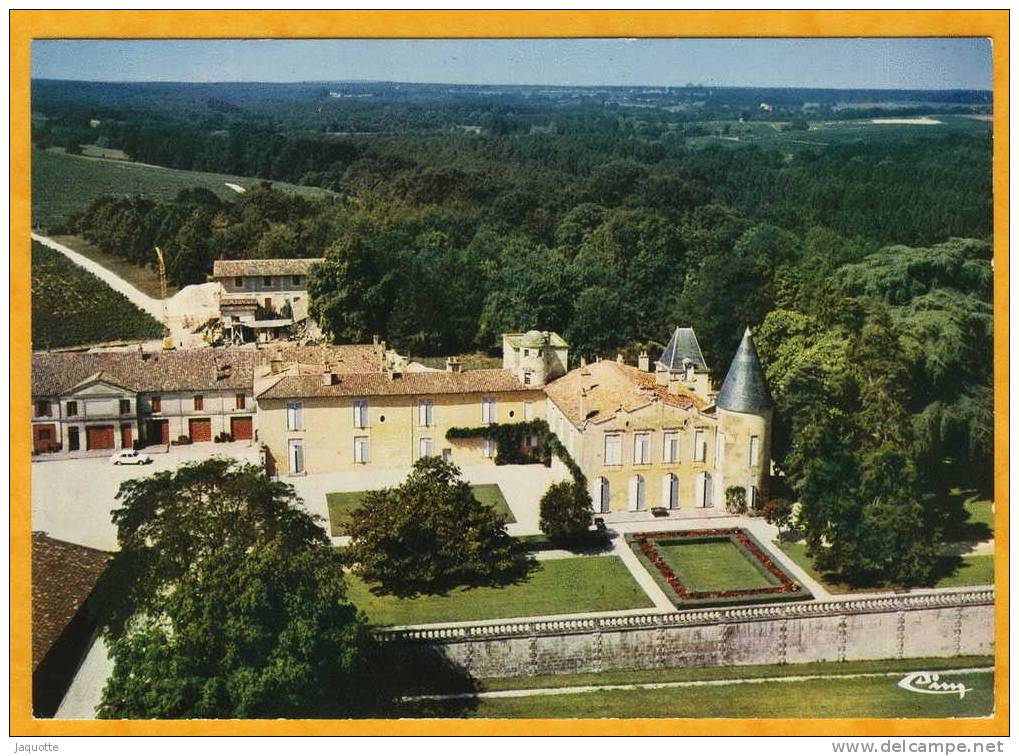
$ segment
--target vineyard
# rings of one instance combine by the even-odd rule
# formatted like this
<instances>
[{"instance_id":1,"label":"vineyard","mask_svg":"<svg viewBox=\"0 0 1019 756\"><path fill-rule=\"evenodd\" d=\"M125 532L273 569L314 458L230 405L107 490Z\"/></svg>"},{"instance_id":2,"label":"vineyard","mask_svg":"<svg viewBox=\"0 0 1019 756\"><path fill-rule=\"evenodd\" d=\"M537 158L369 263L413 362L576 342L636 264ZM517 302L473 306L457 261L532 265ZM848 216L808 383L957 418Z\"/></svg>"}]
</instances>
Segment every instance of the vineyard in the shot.
<instances>
[{"instance_id":1,"label":"vineyard","mask_svg":"<svg viewBox=\"0 0 1019 756\"><path fill-rule=\"evenodd\" d=\"M59 253L33 241L32 248L32 341L34 350L86 345L123 340L155 339L162 335L161 325L99 279L75 265Z\"/></svg>"},{"instance_id":2,"label":"vineyard","mask_svg":"<svg viewBox=\"0 0 1019 756\"><path fill-rule=\"evenodd\" d=\"M171 169L118 160L70 155L53 150L32 150L32 226L52 230L59 227L72 212L84 209L93 200L104 195L127 196L141 195L154 200L171 200L182 189L198 187L209 189L224 199L235 198L238 192L227 185L231 184L248 189L258 185L259 179L220 174ZM272 186L280 190L291 191L310 197L328 195L328 191L320 188L299 186L275 181Z\"/></svg>"}]
</instances>

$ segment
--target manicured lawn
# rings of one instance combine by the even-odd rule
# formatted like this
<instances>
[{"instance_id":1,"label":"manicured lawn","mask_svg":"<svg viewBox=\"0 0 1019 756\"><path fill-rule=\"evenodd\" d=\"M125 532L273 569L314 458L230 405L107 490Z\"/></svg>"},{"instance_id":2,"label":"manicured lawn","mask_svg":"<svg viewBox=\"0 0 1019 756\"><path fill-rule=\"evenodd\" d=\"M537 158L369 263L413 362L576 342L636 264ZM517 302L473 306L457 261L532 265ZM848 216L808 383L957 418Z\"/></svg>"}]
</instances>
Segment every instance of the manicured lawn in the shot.
<instances>
[{"instance_id":1,"label":"manicured lawn","mask_svg":"<svg viewBox=\"0 0 1019 756\"><path fill-rule=\"evenodd\" d=\"M422 596L407 598L373 595L366 583L355 576L348 575L349 595L354 604L364 611L371 623L381 625L422 624L450 621L461 621L644 608L649 608L654 605L633 578L620 558L615 556L597 556L547 560L541 561L524 582L496 588L457 589L444 596Z\"/></svg>"},{"instance_id":2,"label":"manicured lawn","mask_svg":"<svg viewBox=\"0 0 1019 756\"><path fill-rule=\"evenodd\" d=\"M345 535L350 513L361 505L367 491L335 492L326 494L330 525L330 532L333 537ZM507 523L512 523L516 521L498 485L494 484L484 484L471 487L476 498L481 502L492 506L505 517Z\"/></svg>"},{"instance_id":3,"label":"manicured lawn","mask_svg":"<svg viewBox=\"0 0 1019 756\"><path fill-rule=\"evenodd\" d=\"M350 513L355 509L359 507L367 491L358 491L356 492L335 492L326 494L330 525L330 532L332 536L341 536L346 534L346 527Z\"/></svg>"},{"instance_id":4,"label":"manicured lawn","mask_svg":"<svg viewBox=\"0 0 1019 756\"><path fill-rule=\"evenodd\" d=\"M460 715L475 718L614 718L657 717L697 718L861 718L983 717L993 711L993 673L941 673L943 681L961 682L970 689L962 700L957 695L925 695L905 690L896 685L902 677L896 672L876 677L851 677L666 688L643 688L554 695L541 695L494 699L476 699L476 707L469 709L460 703Z\"/></svg>"},{"instance_id":5,"label":"manicured lawn","mask_svg":"<svg viewBox=\"0 0 1019 756\"><path fill-rule=\"evenodd\" d=\"M945 588L984 585L993 583L993 555L965 555L963 556L945 556L940 558L937 570L938 577L932 587ZM872 587L864 588L854 588L829 574L822 574L814 567L813 562L806 554L805 543L774 542L779 548L831 593L836 594L880 590Z\"/></svg>"},{"instance_id":6,"label":"manicured lawn","mask_svg":"<svg viewBox=\"0 0 1019 756\"><path fill-rule=\"evenodd\" d=\"M495 508L497 512L503 515L507 523L515 523L516 521L510 508L504 497L498 484L480 484L471 486L472 491L477 499L482 503L487 504Z\"/></svg>"},{"instance_id":7,"label":"manicured lawn","mask_svg":"<svg viewBox=\"0 0 1019 756\"><path fill-rule=\"evenodd\" d=\"M31 248L32 264L31 297L32 319L32 343L35 350L124 341L155 339L162 337L163 329L158 322L100 280L77 266L61 254L34 241Z\"/></svg>"},{"instance_id":8,"label":"manicured lawn","mask_svg":"<svg viewBox=\"0 0 1019 756\"><path fill-rule=\"evenodd\" d=\"M680 543L657 542L656 549L673 570L678 578L693 592L766 588L776 584L767 579L730 540Z\"/></svg>"}]
</instances>

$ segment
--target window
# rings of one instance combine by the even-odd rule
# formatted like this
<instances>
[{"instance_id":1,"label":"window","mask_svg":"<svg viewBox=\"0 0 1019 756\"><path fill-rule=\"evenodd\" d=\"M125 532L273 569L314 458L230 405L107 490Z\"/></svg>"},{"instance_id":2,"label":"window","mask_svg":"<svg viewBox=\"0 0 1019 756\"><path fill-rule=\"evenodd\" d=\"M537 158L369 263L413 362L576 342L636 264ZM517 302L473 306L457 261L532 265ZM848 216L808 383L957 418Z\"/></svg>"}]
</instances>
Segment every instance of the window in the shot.
<instances>
[{"instance_id":1,"label":"window","mask_svg":"<svg viewBox=\"0 0 1019 756\"><path fill-rule=\"evenodd\" d=\"M237 393L235 397L235 409L244 409L246 405L246 399L245 394L241 393Z\"/></svg>"},{"instance_id":2,"label":"window","mask_svg":"<svg viewBox=\"0 0 1019 756\"><path fill-rule=\"evenodd\" d=\"M300 286L302 277L299 275L294 275L291 277L292 281L292 285L295 286Z\"/></svg>"},{"instance_id":3,"label":"window","mask_svg":"<svg viewBox=\"0 0 1019 756\"><path fill-rule=\"evenodd\" d=\"M357 463L368 463L369 459L369 440L367 436L359 436L354 438L354 461Z\"/></svg>"},{"instance_id":4,"label":"window","mask_svg":"<svg viewBox=\"0 0 1019 756\"><path fill-rule=\"evenodd\" d=\"M529 448L536 448L538 445L538 438L537 434L528 434L525 438L525 445Z\"/></svg>"},{"instance_id":5,"label":"window","mask_svg":"<svg viewBox=\"0 0 1019 756\"><path fill-rule=\"evenodd\" d=\"M651 460L651 434L646 432L634 433L634 456L633 460L634 464L649 464Z\"/></svg>"},{"instance_id":6,"label":"window","mask_svg":"<svg viewBox=\"0 0 1019 756\"><path fill-rule=\"evenodd\" d=\"M524 421L532 421L534 418L533 401L524 401Z\"/></svg>"},{"instance_id":7,"label":"window","mask_svg":"<svg viewBox=\"0 0 1019 756\"><path fill-rule=\"evenodd\" d=\"M679 493L679 481L675 474L669 473L662 478L662 489L661 506L671 509L676 509L679 505L678 497Z\"/></svg>"},{"instance_id":8,"label":"window","mask_svg":"<svg viewBox=\"0 0 1019 756\"><path fill-rule=\"evenodd\" d=\"M195 395L193 399L193 407L195 411L200 411L204 409L204 397L201 395Z\"/></svg>"},{"instance_id":9,"label":"window","mask_svg":"<svg viewBox=\"0 0 1019 756\"><path fill-rule=\"evenodd\" d=\"M51 413L50 405L50 401L40 401L36 403L36 415L42 417L49 417Z\"/></svg>"},{"instance_id":10,"label":"window","mask_svg":"<svg viewBox=\"0 0 1019 756\"><path fill-rule=\"evenodd\" d=\"M487 397L482 399L482 423L491 424L496 422L496 407L494 398Z\"/></svg>"},{"instance_id":11,"label":"window","mask_svg":"<svg viewBox=\"0 0 1019 756\"><path fill-rule=\"evenodd\" d=\"M605 435L605 443L604 456L606 465L617 465L621 464L621 437L616 434Z\"/></svg>"},{"instance_id":12,"label":"window","mask_svg":"<svg viewBox=\"0 0 1019 756\"><path fill-rule=\"evenodd\" d=\"M706 452L705 431L701 429L696 429L694 435L694 461L704 462L706 458Z\"/></svg>"},{"instance_id":13,"label":"window","mask_svg":"<svg viewBox=\"0 0 1019 756\"><path fill-rule=\"evenodd\" d=\"M235 276L237 277L234 277L234 286L237 287L243 287L243 278L239 276Z\"/></svg>"},{"instance_id":14,"label":"window","mask_svg":"<svg viewBox=\"0 0 1019 756\"><path fill-rule=\"evenodd\" d=\"M434 425L434 404L432 400L422 399L418 403L419 426L424 427L430 427Z\"/></svg>"},{"instance_id":15,"label":"window","mask_svg":"<svg viewBox=\"0 0 1019 756\"><path fill-rule=\"evenodd\" d=\"M755 435L750 437L748 461L749 466L754 467L758 466L759 462L758 458L759 452L759 437Z\"/></svg>"},{"instance_id":16,"label":"window","mask_svg":"<svg viewBox=\"0 0 1019 756\"><path fill-rule=\"evenodd\" d=\"M367 400L355 400L353 403L353 423L355 428L366 428L368 425L368 404Z\"/></svg>"},{"instance_id":17,"label":"window","mask_svg":"<svg viewBox=\"0 0 1019 756\"><path fill-rule=\"evenodd\" d=\"M303 430L303 402L287 402L287 429L291 431Z\"/></svg>"},{"instance_id":18,"label":"window","mask_svg":"<svg viewBox=\"0 0 1019 756\"><path fill-rule=\"evenodd\" d=\"M629 502L631 511L644 511L646 508L646 483L643 475L635 475L630 480Z\"/></svg>"},{"instance_id":19,"label":"window","mask_svg":"<svg viewBox=\"0 0 1019 756\"><path fill-rule=\"evenodd\" d=\"M600 476L598 486L598 495L594 505L595 511L599 513L606 513L610 511L611 491L610 481L606 478Z\"/></svg>"},{"instance_id":20,"label":"window","mask_svg":"<svg viewBox=\"0 0 1019 756\"><path fill-rule=\"evenodd\" d=\"M155 396L151 398L151 411L155 413L161 412L161 397Z\"/></svg>"},{"instance_id":21,"label":"window","mask_svg":"<svg viewBox=\"0 0 1019 756\"><path fill-rule=\"evenodd\" d=\"M754 513L758 508L759 503L758 500L758 491L757 487L753 485L749 485L747 488L747 504L749 509Z\"/></svg>"},{"instance_id":22,"label":"window","mask_svg":"<svg viewBox=\"0 0 1019 756\"><path fill-rule=\"evenodd\" d=\"M695 507L713 507L712 494L712 479L710 474L702 472L697 475L695 486Z\"/></svg>"},{"instance_id":23,"label":"window","mask_svg":"<svg viewBox=\"0 0 1019 756\"><path fill-rule=\"evenodd\" d=\"M130 414L131 410L131 403L129 399L121 399L119 402L119 412L121 415Z\"/></svg>"},{"instance_id":24,"label":"window","mask_svg":"<svg viewBox=\"0 0 1019 756\"><path fill-rule=\"evenodd\" d=\"M490 438L483 438L483 456L486 458L492 458L496 456L496 442Z\"/></svg>"},{"instance_id":25,"label":"window","mask_svg":"<svg viewBox=\"0 0 1019 756\"><path fill-rule=\"evenodd\" d=\"M272 285L272 277L270 276L263 276L263 285L267 287L268 287Z\"/></svg>"},{"instance_id":26,"label":"window","mask_svg":"<svg viewBox=\"0 0 1019 756\"><path fill-rule=\"evenodd\" d=\"M72 417L77 416L78 412L77 401L68 401L66 406L67 408L67 415Z\"/></svg>"},{"instance_id":27,"label":"window","mask_svg":"<svg viewBox=\"0 0 1019 756\"><path fill-rule=\"evenodd\" d=\"M720 431L716 435L716 448L715 461L716 467L722 465L724 457L724 450L725 436Z\"/></svg>"},{"instance_id":28,"label":"window","mask_svg":"<svg viewBox=\"0 0 1019 756\"><path fill-rule=\"evenodd\" d=\"M529 349L525 348L523 351L523 355L524 357L528 357L529 355Z\"/></svg>"},{"instance_id":29,"label":"window","mask_svg":"<svg viewBox=\"0 0 1019 756\"><path fill-rule=\"evenodd\" d=\"M523 381L524 385L532 385L532 372L528 371L524 373L524 377Z\"/></svg>"},{"instance_id":30,"label":"window","mask_svg":"<svg viewBox=\"0 0 1019 756\"><path fill-rule=\"evenodd\" d=\"M666 431L663 435L663 461L667 463L676 463L679 459L679 439L678 432L674 431Z\"/></svg>"},{"instance_id":31,"label":"window","mask_svg":"<svg viewBox=\"0 0 1019 756\"><path fill-rule=\"evenodd\" d=\"M432 455L432 438L419 438L419 457L427 457Z\"/></svg>"},{"instance_id":32,"label":"window","mask_svg":"<svg viewBox=\"0 0 1019 756\"><path fill-rule=\"evenodd\" d=\"M303 439L290 439L288 443L288 448L289 470L291 474L300 474L304 472L304 464Z\"/></svg>"}]
</instances>

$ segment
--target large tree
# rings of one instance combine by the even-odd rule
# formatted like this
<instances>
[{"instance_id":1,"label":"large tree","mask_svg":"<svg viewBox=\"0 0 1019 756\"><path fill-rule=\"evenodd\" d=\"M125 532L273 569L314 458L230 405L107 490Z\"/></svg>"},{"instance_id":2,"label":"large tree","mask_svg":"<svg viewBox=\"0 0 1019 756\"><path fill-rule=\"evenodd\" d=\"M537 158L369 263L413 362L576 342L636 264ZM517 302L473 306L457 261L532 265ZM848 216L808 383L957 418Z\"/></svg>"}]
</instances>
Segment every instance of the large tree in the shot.
<instances>
[{"instance_id":1,"label":"large tree","mask_svg":"<svg viewBox=\"0 0 1019 756\"><path fill-rule=\"evenodd\" d=\"M353 606L347 602L341 560L315 518L302 510L291 486L268 480L258 468L219 457L123 483L118 495L123 505L113 512L120 548L103 580L99 593L108 621L106 632L114 665L98 713L105 718L331 717L370 712L383 693L368 682L372 643Z\"/></svg>"},{"instance_id":2,"label":"large tree","mask_svg":"<svg viewBox=\"0 0 1019 756\"><path fill-rule=\"evenodd\" d=\"M423 457L417 461L407 479L398 487L368 492L361 507L352 514L350 532L351 542L346 554L355 572L370 581L377 582L381 591L401 595L444 592L454 587L498 584L520 579L531 566L525 551L506 531L504 518L491 507L478 501L456 467L438 457Z\"/></svg>"}]
</instances>

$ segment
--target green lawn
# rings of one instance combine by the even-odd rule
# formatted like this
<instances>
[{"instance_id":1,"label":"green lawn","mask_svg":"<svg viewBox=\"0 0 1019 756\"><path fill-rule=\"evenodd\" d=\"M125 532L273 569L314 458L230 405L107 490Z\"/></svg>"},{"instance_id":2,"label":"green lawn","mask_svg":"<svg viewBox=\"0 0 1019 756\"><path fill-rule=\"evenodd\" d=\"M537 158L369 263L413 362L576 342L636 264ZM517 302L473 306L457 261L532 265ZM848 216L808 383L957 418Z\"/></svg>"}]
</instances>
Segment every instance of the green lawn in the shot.
<instances>
[{"instance_id":1,"label":"green lawn","mask_svg":"<svg viewBox=\"0 0 1019 756\"><path fill-rule=\"evenodd\" d=\"M515 518L509 506L504 497L498 484L480 484L471 486L472 491L477 499L482 503L490 505L505 518L507 524L516 522Z\"/></svg>"},{"instance_id":2,"label":"green lawn","mask_svg":"<svg viewBox=\"0 0 1019 756\"><path fill-rule=\"evenodd\" d=\"M260 180L255 178L179 170L151 166L120 160L68 155L61 151L47 150L32 150L32 225L50 228L63 222L71 212L83 209L93 200L103 195L127 196L142 195L157 200L170 200L183 188L205 187L225 199L237 198L237 193L225 185L230 182L248 188L257 186ZM324 189L273 182L274 188L310 196L323 196L331 193Z\"/></svg>"},{"instance_id":3,"label":"green lawn","mask_svg":"<svg viewBox=\"0 0 1019 756\"><path fill-rule=\"evenodd\" d=\"M962 700L954 695L924 695L901 689L897 684L901 677L896 673L877 677L757 682L753 683L649 689L645 688L494 699L477 699L475 707L467 709L462 702L458 704L460 716L483 718L639 718L650 717L705 718L861 718L983 717L993 712L993 673L960 673L941 672L943 681L963 682L970 690Z\"/></svg>"},{"instance_id":4,"label":"green lawn","mask_svg":"<svg viewBox=\"0 0 1019 756\"><path fill-rule=\"evenodd\" d=\"M965 555L960 557L954 556L942 556L935 573L939 576L932 587L960 587L982 585L993 583L993 555ZM822 574L814 567L813 562L806 554L806 546L802 543L775 542L776 546L780 549L817 581L833 594L874 591L874 587L854 588L830 574Z\"/></svg>"},{"instance_id":5,"label":"green lawn","mask_svg":"<svg viewBox=\"0 0 1019 756\"><path fill-rule=\"evenodd\" d=\"M644 608L650 608L654 605L636 582L620 558L615 556L595 556L547 560L541 561L524 582L497 588L456 589L444 596L419 596L412 599L373 595L365 582L353 575L348 575L349 595L354 604L364 611L371 623L378 625L422 624L453 621L461 621Z\"/></svg>"},{"instance_id":6,"label":"green lawn","mask_svg":"<svg viewBox=\"0 0 1019 756\"><path fill-rule=\"evenodd\" d=\"M156 339L162 337L163 329L158 322L93 275L75 265L63 255L36 242L32 242L32 279L31 283L32 341L34 349L58 348L121 341Z\"/></svg>"},{"instance_id":7,"label":"green lawn","mask_svg":"<svg viewBox=\"0 0 1019 756\"><path fill-rule=\"evenodd\" d=\"M775 584L767 579L735 544L727 540L704 542L678 542L658 541L655 545L658 552L674 571L679 579L693 592L704 592L720 590L735 590L771 587Z\"/></svg>"},{"instance_id":8,"label":"green lawn","mask_svg":"<svg viewBox=\"0 0 1019 756\"><path fill-rule=\"evenodd\" d=\"M345 535L350 513L360 505L367 491L335 492L326 494L330 525L330 532L333 537ZM480 502L492 506L505 517L507 523L512 523L516 521L498 485L494 484L484 484L471 487L473 493Z\"/></svg>"}]
</instances>

